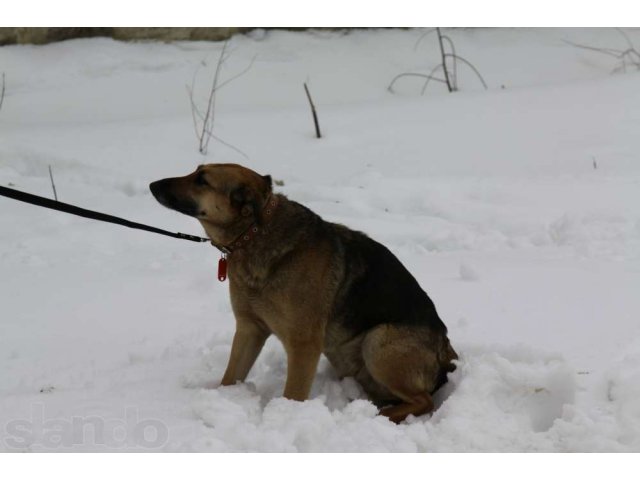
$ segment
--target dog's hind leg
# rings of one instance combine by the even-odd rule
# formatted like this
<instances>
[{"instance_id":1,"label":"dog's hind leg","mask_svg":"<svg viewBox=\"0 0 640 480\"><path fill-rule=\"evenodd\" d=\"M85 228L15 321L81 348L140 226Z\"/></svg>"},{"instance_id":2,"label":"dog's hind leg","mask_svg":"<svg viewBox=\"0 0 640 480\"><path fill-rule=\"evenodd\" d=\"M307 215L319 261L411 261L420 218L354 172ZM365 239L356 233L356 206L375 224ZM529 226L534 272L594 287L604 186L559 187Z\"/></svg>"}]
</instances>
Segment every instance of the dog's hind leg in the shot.
<instances>
[{"instance_id":1,"label":"dog's hind leg","mask_svg":"<svg viewBox=\"0 0 640 480\"><path fill-rule=\"evenodd\" d=\"M434 410L434 404L431 395L426 392L422 393L410 398L406 397L402 403L396 405L385 407L380 410L380 414L387 417L394 423L399 423L405 419L410 414L417 416L429 413Z\"/></svg>"},{"instance_id":2,"label":"dog's hind leg","mask_svg":"<svg viewBox=\"0 0 640 480\"><path fill-rule=\"evenodd\" d=\"M436 352L431 345L432 341L430 331L422 327L385 325L380 325L369 332L364 339L362 347L365 366L373 379L396 397L402 403L381 409L380 413L398 424L410 414L417 416L431 412L434 406L431 394L435 389L441 371Z\"/></svg>"},{"instance_id":3,"label":"dog's hind leg","mask_svg":"<svg viewBox=\"0 0 640 480\"><path fill-rule=\"evenodd\" d=\"M244 381L263 347L265 342L271 333L257 322L246 318L237 317L236 322L236 331L234 335L231 352L227 367L224 375L221 381L221 386L232 385L239 381Z\"/></svg>"}]
</instances>

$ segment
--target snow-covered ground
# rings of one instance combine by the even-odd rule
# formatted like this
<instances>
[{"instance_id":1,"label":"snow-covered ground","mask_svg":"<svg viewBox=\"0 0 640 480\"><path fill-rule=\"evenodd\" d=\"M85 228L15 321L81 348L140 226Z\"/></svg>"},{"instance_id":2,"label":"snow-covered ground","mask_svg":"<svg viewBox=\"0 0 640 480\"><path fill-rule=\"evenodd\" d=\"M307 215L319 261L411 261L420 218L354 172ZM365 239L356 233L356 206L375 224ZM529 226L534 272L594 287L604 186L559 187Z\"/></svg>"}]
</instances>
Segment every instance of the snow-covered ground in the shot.
<instances>
[{"instance_id":1,"label":"snow-covered ground","mask_svg":"<svg viewBox=\"0 0 640 480\"><path fill-rule=\"evenodd\" d=\"M245 152L249 159L214 141L206 158L198 153L186 88L196 74L196 102L204 103L222 43L120 43L105 39L77 40L44 46L0 47L0 71L6 73L6 93L0 116L0 184L52 197L47 166L52 165L60 200L176 231L201 234L197 222L158 206L146 188L150 181L191 171L200 162L240 162L285 183L276 189L330 219L364 231L389 246L415 275L436 304L462 360L439 396L436 413L395 425L379 415L351 379L338 380L325 358L321 362L309 402L298 403L281 398L286 372L285 353L277 340L271 338L245 384L218 388L230 347L234 324L226 285L216 281L217 252L209 247L82 219L0 198L0 450L41 451L152 450L181 451L640 451L640 73L612 74L617 59L568 45L564 40L602 47L625 48L625 39L613 29L473 30L449 30L459 53L474 63L490 86L485 92L468 70L459 69L460 92L451 94L435 83L421 97L419 79L402 79L393 95L385 87L400 72L428 72L438 61L435 36L426 37L415 47L424 30L395 30L303 33L259 31L234 38L222 78L230 78L255 60L249 71L220 90L216 107L216 135ZM308 81L326 138L316 140L302 83ZM626 31L640 49L640 30Z\"/></svg>"}]
</instances>

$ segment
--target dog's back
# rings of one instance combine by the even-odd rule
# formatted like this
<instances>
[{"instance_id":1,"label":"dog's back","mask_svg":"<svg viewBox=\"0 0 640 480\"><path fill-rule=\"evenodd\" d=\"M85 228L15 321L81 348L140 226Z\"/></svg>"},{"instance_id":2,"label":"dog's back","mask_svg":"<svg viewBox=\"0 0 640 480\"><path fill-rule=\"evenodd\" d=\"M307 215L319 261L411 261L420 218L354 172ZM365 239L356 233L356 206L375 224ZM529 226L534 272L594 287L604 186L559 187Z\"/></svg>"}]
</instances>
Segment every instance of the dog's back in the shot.
<instances>
[{"instance_id":1,"label":"dog's back","mask_svg":"<svg viewBox=\"0 0 640 480\"><path fill-rule=\"evenodd\" d=\"M336 247L344 264L345 274L337 292L335 316L347 327L356 331L368 330L380 324L426 326L435 333L446 335L447 329L438 315L434 304L415 279L399 260L383 245L360 232L353 231L341 225L332 224L335 234Z\"/></svg>"}]
</instances>

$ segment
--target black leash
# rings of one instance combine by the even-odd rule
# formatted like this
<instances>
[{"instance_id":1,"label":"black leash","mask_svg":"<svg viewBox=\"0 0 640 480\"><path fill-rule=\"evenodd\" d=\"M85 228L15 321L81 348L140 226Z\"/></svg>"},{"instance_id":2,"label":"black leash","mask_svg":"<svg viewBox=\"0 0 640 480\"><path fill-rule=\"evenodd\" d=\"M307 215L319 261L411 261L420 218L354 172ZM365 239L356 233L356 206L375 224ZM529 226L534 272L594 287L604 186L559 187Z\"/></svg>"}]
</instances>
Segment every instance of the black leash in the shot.
<instances>
[{"instance_id":1,"label":"black leash","mask_svg":"<svg viewBox=\"0 0 640 480\"><path fill-rule=\"evenodd\" d=\"M130 228L143 230L180 239L198 242L210 242L210 239L182 233L175 233L131 221L118 217L82 208L43 197L0 186L0 195L16 200L51 209L87 218L120 225Z\"/></svg>"}]
</instances>

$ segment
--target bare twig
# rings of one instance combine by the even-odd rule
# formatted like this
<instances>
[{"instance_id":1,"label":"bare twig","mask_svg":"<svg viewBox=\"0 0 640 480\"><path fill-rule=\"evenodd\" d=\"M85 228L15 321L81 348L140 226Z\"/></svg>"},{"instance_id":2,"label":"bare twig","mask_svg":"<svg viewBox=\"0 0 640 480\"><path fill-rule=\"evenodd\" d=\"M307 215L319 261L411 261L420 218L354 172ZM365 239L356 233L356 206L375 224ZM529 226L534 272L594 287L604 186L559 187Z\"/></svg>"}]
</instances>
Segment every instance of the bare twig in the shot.
<instances>
[{"instance_id":1,"label":"bare twig","mask_svg":"<svg viewBox=\"0 0 640 480\"><path fill-rule=\"evenodd\" d=\"M225 41L217 63L208 101L207 104L207 109L203 119L202 130L200 137L200 141L199 150L201 154L206 154L211 136L205 133L213 128L215 108L216 93L219 75L223 64L226 59L225 56L226 49L228 45L228 41Z\"/></svg>"},{"instance_id":2,"label":"bare twig","mask_svg":"<svg viewBox=\"0 0 640 480\"><path fill-rule=\"evenodd\" d=\"M430 34L436 31L436 29L435 28L431 28L422 34L416 42L414 46L414 50L418 50L417 49L419 45L422 41L425 38Z\"/></svg>"},{"instance_id":3,"label":"bare twig","mask_svg":"<svg viewBox=\"0 0 640 480\"><path fill-rule=\"evenodd\" d=\"M204 116L198 109L193 100L192 90L187 85L187 91L188 91L191 104L192 115L194 124L194 127L196 131L196 136L200 137L200 131L198 130L198 126L197 119L204 122ZM204 133L210 136L215 140L219 142L225 146L235 151L248 160L249 158L247 154L238 148L231 144L221 139L221 138L214 134L212 129L204 131Z\"/></svg>"},{"instance_id":4,"label":"bare twig","mask_svg":"<svg viewBox=\"0 0 640 480\"><path fill-rule=\"evenodd\" d=\"M471 68L473 71L477 76L481 82L485 89L488 89L487 85L481 74L479 72L471 63L462 57L459 56L454 54L446 54L446 57L451 57L456 59L462 62Z\"/></svg>"},{"instance_id":5,"label":"bare twig","mask_svg":"<svg viewBox=\"0 0 640 480\"><path fill-rule=\"evenodd\" d=\"M412 72L402 73L393 78L388 87L389 92L394 92L393 87L398 80L405 77L415 77L424 78L425 80L421 90L423 96L429 84L432 80L446 85L448 91L453 92L458 91L458 61L469 67L479 79L485 89L488 88L484 79L475 66L465 59L457 54L454 43L450 37L442 33L440 27L435 28L428 30L422 34L415 44L416 49L421 41L433 32L437 33L440 56L441 61L427 74ZM442 70L444 79L433 75L440 70Z\"/></svg>"},{"instance_id":6,"label":"bare twig","mask_svg":"<svg viewBox=\"0 0 640 480\"><path fill-rule=\"evenodd\" d=\"M444 48L443 44L442 35L439 27L437 27L436 30L438 37L439 44L441 55L444 75L446 84L449 92L453 92L453 89L450 81L448 69L446 63L446 59L447 57Z\"/></svg>"},{"instance_id":7,"label":"bare twig","mask_svg":"<svg viewBox=\"0 0 640 480\"><path fill-rule=\"evenodd\" d=\"M199 116L202 120L202 116L198 110L193 97L193 87L186 86L190 103L193 123L195 133L197 138L200 139L200 131L198 127L197 118L195 117Z\"/></svg>"},{"instance_id":8,"label":"bare twig","mask_svg":"<svg viewBox=\"0 0 640 480\"><path fill-rule=\"evenodd\" d=\"M628 48L623 49L607 48L595 47L576 43L566 40L564 42L574 47L587 50L592 51L613 57L618 59L619 63L613 68L612 73L622 72L626 73L628 66L633 66L638 70L640 70L640 51L637 50L629 37L622 29L616 28L627 44Z\"/></svg>"},{"instance_id":9,"label":"bare twig","mask_svg":"<svg viewBox=\"0 0 640 480\"><path fill-rule=\"evenodd\" d=\"M313 117L313 119L315 127L316 136L318 139L321 138L321 134L317 115L316 111L315 106L312 99L306 82L304 84L304 88L310 105Z\"/></svg>"},{"instance_id":10,"label":"bare twig","mask_svg":"<svg viewBox=\"0 0 640 480\"><path fill-rule=\"evenodd\" d=\"M2 83L0 93L0 111L1 109L3 104L5 92L5 74L3 71L2 76Z\"/></svg>"},{"instance_id":11,"label":"bare twig","mask_svg":"<svg viewBox=\"0 0 640 480\"><path fill-rule=\"evenodd\" d=\"M455 47L451 39L447 35L442 35L442 39L447 41L451 50L452 54L454 55L453 60L453 70L451 73L452 84L454 88L454 90L458 91L457 76L457 60L456 56L457 56Z\"/></svg>"},{"instance_id":12,"label":"bare twig","mask_svg":"<svg viewBox=\"0 0 640 480\"><path fill-rule=\"evenodd\" d=\"M242 156L246 159L249 160L249 156L244 152L237 147L223 140L212 132L213 131L207 131L208 136L209 135L215 140L227 147L233 150Z\"/></svg>"},{"instance_id":13,"label":"bare twig","mask_svg":"<svg viewBox=\"0 0 640 480\"><path fill-rule=\"evenodd\" d=\"M221 89L228 84L247 73L252 67L254 63L257 56L258 55L254 55L249 64L245 69L221 83L217 86L217 90Z\"/></svg>"},{"instance_id":14,"label":"bare twig","mask_svg":"<svg viewBox=\"0 0 640 480\"><path fill-rule=\"evenodd\" d=\"M439 81L442 83L446 83L446 81L433 76L439 69L443 68L443 64L438 64L429 72L428 77L423 86L421 93L423 96L431 80L434 80Z\"/></svg>"},{"instance_id":15,"label":"bare twig","mask_svg":"<svg viewBox=\"0 0 640 480\"><path fill-rule=\"evenodd\" d=\"M194 99L195 83L199 68L195 71L192 79L191 86L187 86L187 90L191 108L194 129L199 145L199 152L204 155L207 154L210 141L212 138L217 141L248 159L248 156L238 148L223 140L214 133L214 128L216 97L219 90L244 74L252 67L256 57L254 56L249 64L245 69L222 82L220 80L223 66L230 56L232 52L228 51L228 41L225 42L219 55L206 106L204 113L198 108Z\"/></svg>"},{"instance_id":16,"label":"bare twig","mask_svg":"<svg viewBox=\"0 0 640 480\"><path fill-rule=\"evenodd\" d=\"M49 173L51 182L51 184L53 191L55 200L58 201L57 193L55 184L53 176L51 164L48 168L49 169Z\"/></svg>"},{"instance_id":17,"label":"bare twig","mask_svg":"<svg viewBox=\"0 0 640 480\"><path fill-rule=\"evenodd\" d=\"M427 81L432 80L444 83L446 82L444 80L436 77L432 77L428 74L408 72L409 73L403 73L398 75L394 77L392 81L388 87L388 90L393 93L393 86L398 79L409 76L410 77L415 77L426 78ZM441 68L440 64L435 68Z\"/></svg>"},{"instance_id":18,"label":"bare twig","mask_svg":"<svg viewBox=\"0 0 640 480\"><path fill-rule=\"evenodd\" d=\"M563 40L563 42L575 47L583 49L590 50L605 54L619 58L623 50L616 49L602 48L594 47L586 45L579 44L568 40Z\"/></svg>"},{"instance_id":19,"label":"bare twig","mask_svg":"<svg viewBox=\"0 0 640 480\"><path fill-rule=\"evenodd\" d=\"M616 26L616 31L618 31L625 39L629 47L629 49L634 50L635 48L635 47L626 33L621 28L617 28Z\"/></svg>"}]
</instances>

